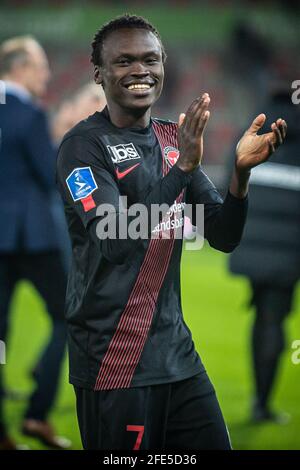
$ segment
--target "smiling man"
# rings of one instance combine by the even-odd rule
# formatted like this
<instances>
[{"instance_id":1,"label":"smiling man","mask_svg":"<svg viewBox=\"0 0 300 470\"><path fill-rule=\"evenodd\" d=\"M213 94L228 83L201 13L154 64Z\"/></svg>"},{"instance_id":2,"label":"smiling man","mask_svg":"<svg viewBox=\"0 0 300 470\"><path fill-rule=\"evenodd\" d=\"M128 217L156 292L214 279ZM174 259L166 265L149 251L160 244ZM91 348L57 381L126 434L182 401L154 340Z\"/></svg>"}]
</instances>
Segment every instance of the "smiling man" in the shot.
<instances>
[{"instance_id":1,"label":"smiling man","mask_svg":"<svg viewBox=\"0 0 300 470\"><path fill-rule=\"evenodd\" d=\"M58 180L65 207L73 249L73 262L68 284L66 312L68 324L70 360L70 382L74 385L77 401L77 412L84 449L230 449L230 441L214 390L194 346L190 332L183 319L180 295L180 263L182 239L172 228L167 235L162 231L155 232L150 215L147 220L147 237L135 239L122 236L119 226L130 221L120 202L120 196L126 196L128 209L138 202L150 212L154 204L183 208L187 202L195 209L197 204L204 204L204 235L212 247L225 252L231 252L240 242L247 211L247 187L251 168L266 160L285 137L286 123L279 118L269 133L258 136L257 132L265 120L263 113L257 117L239 143L236 158L236 165L228 193L224 202L214 186L201 169L204 129L209 117L209 95L205 93L191 104L186 113L180 115L179 124L151 118L151 107L161 94L164 76L165 51L158 33L153 26L141 17L125 15L109 22L96 33L92 47L95 81L103 86L108 106L81 122L64 137L58 156ZM99 228L105 216L116 228L114 236L107 236ZM173 221L179 214L165 209L162 215Z\"/></svg>"}]
</instances>

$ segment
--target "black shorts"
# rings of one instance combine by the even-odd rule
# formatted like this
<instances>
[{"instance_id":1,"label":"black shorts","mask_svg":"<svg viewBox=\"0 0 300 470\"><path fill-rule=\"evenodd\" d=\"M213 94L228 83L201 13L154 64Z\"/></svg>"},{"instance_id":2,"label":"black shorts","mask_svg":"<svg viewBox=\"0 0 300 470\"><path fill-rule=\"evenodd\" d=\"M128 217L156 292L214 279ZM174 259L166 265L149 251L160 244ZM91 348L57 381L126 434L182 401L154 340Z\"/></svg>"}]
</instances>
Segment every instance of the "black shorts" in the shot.
<instances>
[{"instance_id":1,"label":"black shorts","mask_svg":"<svg viewBox=\"0 0 300 470\"><path fill-rule=\"evenodd\" d=\"M231 449L229 437L214 389L205 371L195 376L179 382L142 387L104 391L95 391L74 387L77 401L77 412L82 441L84 449L111 450L151 450L168 449L172 450L185 449L197 450L212 449L227 450Z\"/></svg>"}]
</instances>

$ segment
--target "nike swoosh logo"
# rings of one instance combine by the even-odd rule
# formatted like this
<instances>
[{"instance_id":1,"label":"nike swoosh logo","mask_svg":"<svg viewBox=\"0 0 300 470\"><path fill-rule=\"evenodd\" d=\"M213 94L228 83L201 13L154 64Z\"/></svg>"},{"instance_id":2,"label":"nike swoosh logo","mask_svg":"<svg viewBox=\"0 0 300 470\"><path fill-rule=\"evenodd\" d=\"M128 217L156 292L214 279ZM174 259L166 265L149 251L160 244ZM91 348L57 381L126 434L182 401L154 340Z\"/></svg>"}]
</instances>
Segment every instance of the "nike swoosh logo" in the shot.
<instances>
[{"instance_id":1,"label":"nike swoosh logo","mask_svg":"<svg viewBox=\"0 0 300 470\"><path fill-rule=\"evenodd\" d=\"M119 180L120 180L126 176L128 174L135 168L141 164L139 163L138 163L134 165L121 172L117 167L116 171L116 175L118 179Z\"/></svg>"}]
</instances>

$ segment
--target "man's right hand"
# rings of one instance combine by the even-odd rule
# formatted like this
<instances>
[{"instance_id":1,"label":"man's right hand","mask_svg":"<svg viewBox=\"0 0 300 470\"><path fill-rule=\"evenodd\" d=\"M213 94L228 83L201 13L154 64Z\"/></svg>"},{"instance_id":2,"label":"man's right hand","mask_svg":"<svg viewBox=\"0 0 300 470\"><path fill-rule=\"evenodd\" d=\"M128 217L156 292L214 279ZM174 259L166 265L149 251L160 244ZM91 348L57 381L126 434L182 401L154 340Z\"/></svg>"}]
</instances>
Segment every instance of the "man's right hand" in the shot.
<instances>
[{"instance_id":1,"label":"man's right hand","mask_svg":"<svg viewBox=\"0 0 300 470\"><path fill-rule=\"evenodd\" d=\"M208 108L210 101L208 93L204 93L202 96L197 98L190 106L185 115L183 112L179 117L178 142L180 155L176 164L180 169L186 172L192 172L201 162L203 151L203 136L204 130L210 115Z\"/></svg>"}]
</instances>

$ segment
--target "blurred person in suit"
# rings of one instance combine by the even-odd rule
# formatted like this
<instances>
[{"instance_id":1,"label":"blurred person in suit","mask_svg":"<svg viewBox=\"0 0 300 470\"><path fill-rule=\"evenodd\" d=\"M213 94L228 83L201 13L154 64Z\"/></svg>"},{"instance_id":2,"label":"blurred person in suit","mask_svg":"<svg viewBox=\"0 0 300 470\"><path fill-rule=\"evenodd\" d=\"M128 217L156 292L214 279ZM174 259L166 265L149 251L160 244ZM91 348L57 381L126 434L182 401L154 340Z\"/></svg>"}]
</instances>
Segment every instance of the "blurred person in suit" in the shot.
<instances>
[{"instance_id":1,"label":"blurred person in suit","mask_svg":"<svg viewBox=\"0 0 300 470\"><path fill-rule=\"evenodd\" d=\"M300 276L300 161L299 157L300 143L300 108L292 103L290 90L281 82L277 82L268 100L266 112L267 117L266 128L275 116L284 115L289 125L285 145L278 150L263 167L256 167L251 171L249 208L248 217L241 243L230 256L230 269L232 273L246 276L249 280L251 291L251 304L255 313L251 337L253 373L255 385L255 394L252 406L252 421L256 423L264 421L271 421L283 424L289 420L287 413L275 413L270 406L270 400L285 342L284 322L291 309L296 284Z\"/></svg>"},{"instance_id":2,"label":"blurred person in suit","mask_svg":"<svg viewBox=\"0 0 300 470\"><path fill-rule=\"evenodd\" d=\"M0 77L5 90L5 103L0 105L1 148L0 171L0 214L1 220L0 243L0 339L6 342L8 331L8 317L11 300L18 281L25 279L31 282L45 302L46 310L51 320L52 328L49 340L39 360L34 372L36 387L30 398L22 425L22 433L41 439L44 444L59 449L68 447L71 442L55 435L54 429L47 420L56 396L60 370L65 351L66 337L66 330L64 318L64 304L66 284L66 271L63 266L59 246L58 234L54 216L51 207L51 199L55 189L55 152L50 135L45 113L36 100L44 94L50 77L50 72L46 54L38 42L32 37L27 36L9 39L0 45ZM17 449L16 444L10 439L3 415L3 387L0 379L0 449Z\"/></svg>"},{"instance_id":3,"label":"blurred person in suit","mask_svg":"<svg viewBox=\"0 0 300 470\"><path fill-rule=\"evenodd\" d=\"M52 132L53 138L56 144L59 145L65 133L82 120L93 114L97 111L101 111L106 105L106 98L102 86L97 85L93 82L89 82L80 87L69 99L65 100L61 103L53 117L52 124Z\"/></svg>"}]
</instances>

